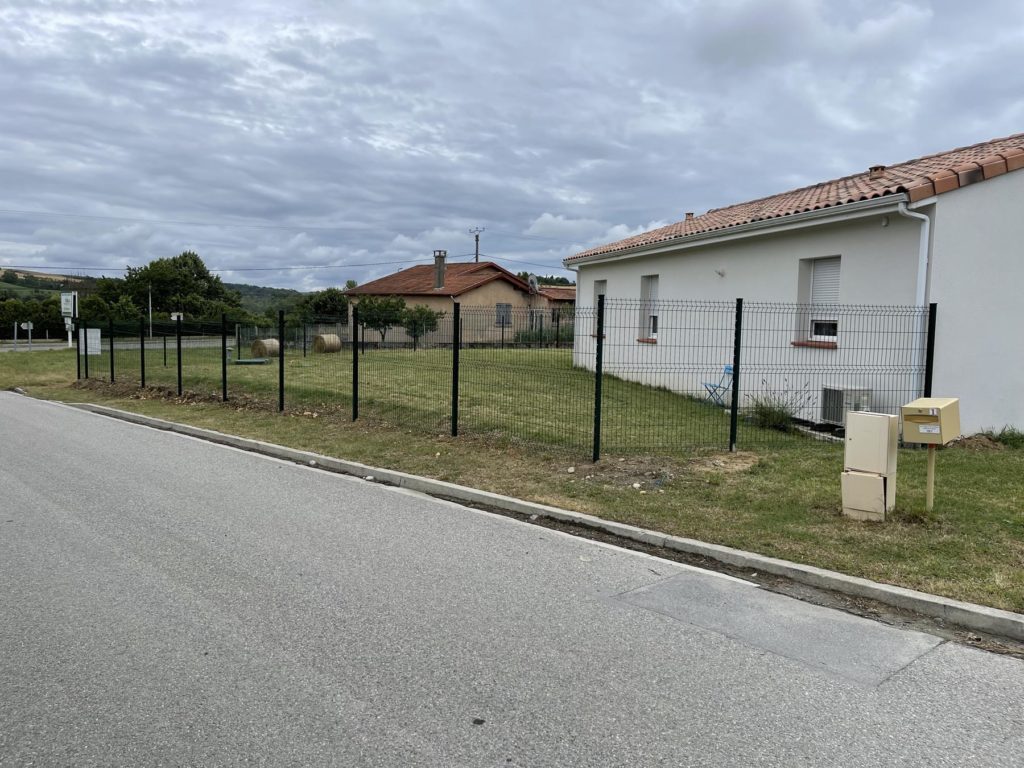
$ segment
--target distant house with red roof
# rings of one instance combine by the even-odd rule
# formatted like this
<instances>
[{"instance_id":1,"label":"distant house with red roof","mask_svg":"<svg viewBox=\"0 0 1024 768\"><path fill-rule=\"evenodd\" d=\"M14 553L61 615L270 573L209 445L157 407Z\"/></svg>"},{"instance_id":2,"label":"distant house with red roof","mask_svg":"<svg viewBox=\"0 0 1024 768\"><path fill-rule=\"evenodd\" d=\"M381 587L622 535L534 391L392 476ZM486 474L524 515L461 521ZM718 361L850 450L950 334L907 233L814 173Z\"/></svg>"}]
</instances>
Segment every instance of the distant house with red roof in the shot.
<instances>
[{"instance_id":1,"label":"distant house with red roof","mask_svg":"<svg viewBox=\"0 0 1024 768\"><path fill-rule=\"evenodd\" d=\"M401 297L409 307L421 305L450 315L457 301L463 313L463 341L469 343L500 340L504 331L510 342L517 331L550 328L553 322L561 322L552 313L560 307L571 306L575 298L575 287L534 286L492 261L448 263L445 251L435 251L435 264L411 267L344 291L356 306L362 296Z\"/></svg>"},{"instance_id":2,"label":"distant house with red roof","mask_svg":"<svg viewBox=\"0 0 1024 768\"><path fill-rule=\"evenodd\" d=\"M1007 424L1024 427L1024 357L1020 338L1024 317L1020 295L1024 274L1024 172L1024 133L889 165L874 165L864 172L700 214L687 213L681 221L625 239L592 248L565 259L565 267L577 271L580 307L594 307L597 295L637 301L640 307L629 339L639 362L660 363L673 339L657 329L657 302L676 299L782 302L809 307L793 329L787 348L795 371L834 369L843 357L845 330L848 352L852 332L828 316L827 305L937 305L933 381L934 395L960 397L964 433ZM855 370L842 376L851 387L862 386Z\"/></svg>"}]
</instances>

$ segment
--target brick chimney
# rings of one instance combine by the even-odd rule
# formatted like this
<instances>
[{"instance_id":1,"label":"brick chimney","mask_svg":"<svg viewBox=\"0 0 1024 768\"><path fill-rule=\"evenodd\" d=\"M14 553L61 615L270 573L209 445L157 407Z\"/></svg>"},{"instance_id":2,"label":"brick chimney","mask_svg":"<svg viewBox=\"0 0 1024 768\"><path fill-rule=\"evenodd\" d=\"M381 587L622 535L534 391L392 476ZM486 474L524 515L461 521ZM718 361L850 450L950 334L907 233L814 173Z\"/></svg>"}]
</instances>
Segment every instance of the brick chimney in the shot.
<instances>
[{"instance_id":1,"label":"brick chimney","mask_svg":"<svg viewBox=\"0 0 1024 768\"><path fill-rule=\"evenodd\" d=\"M435 274L435 289L439 289L444 288L447 250L434 250Z\"/></svg>"},{"instance_id":2,"label":"brick chimney","mask_svg":"<svg viewBox=\"0 0 1024 768\"><path fill-rule=\"evenodd\" d=\"M693 219L694 217L694 213L692 212L686 212L685 215L685 220L689 221Z\"/></svg>"},{"instance_id":3,"label":"brick chimney","mask_svg":"<svg viewBox=\"0 0 1024 768\"><path fill-rule=\"evenodd\" d=\"M883 165L874 165L869 167L869 179L874 180L881 179L887 167Z\"/></svg>"}]
</instances>

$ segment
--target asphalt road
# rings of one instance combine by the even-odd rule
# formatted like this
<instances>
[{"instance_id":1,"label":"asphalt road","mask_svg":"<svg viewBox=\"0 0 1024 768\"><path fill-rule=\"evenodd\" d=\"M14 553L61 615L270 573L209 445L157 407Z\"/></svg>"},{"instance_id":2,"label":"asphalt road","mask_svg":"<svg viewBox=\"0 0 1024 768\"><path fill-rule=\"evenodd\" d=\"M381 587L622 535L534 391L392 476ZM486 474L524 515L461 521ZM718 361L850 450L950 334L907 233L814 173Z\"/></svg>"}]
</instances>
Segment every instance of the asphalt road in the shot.
<instances>
[{"instance_id":1,"label":"asphalt road","mask_svg":"<svg viewBox=\"0 0 1024 768\"><path fill-rule=\"evenodd\" d=\"M20 352L58 350L68 348L66 341L44 340L34 340L30 349L27 338L21 340L15 345L8 343L0 344L0 353L7 352Z\"/></svg>"},{"instance_id":2,"label":"asphalt road","mask_svg":"<svg viewBox=\"0 0 1024 768\"><path fill-rule=\"evenodd\" d=\"M1024 663L771 594L744 582L593 543L448 503L0 392L0 765L677 766L1018 766L1024 754Z\"/></svg>"}]
</instances>

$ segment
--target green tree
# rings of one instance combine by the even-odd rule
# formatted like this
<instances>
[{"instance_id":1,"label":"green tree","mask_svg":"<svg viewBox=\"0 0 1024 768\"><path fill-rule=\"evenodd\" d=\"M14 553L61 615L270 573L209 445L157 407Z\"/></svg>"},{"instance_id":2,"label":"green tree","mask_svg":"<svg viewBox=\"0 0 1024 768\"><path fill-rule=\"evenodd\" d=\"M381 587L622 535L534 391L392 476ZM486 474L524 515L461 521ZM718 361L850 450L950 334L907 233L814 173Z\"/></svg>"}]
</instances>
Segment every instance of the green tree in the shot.
<instances>
[{"instance_id":1,"label":"green tree","mask_svg":"<svg viewBox=\"0 0 1024 768\"><path fill-rule=\"evenodd\" d=\"M116 304L122 297L127 296L125 282L125 280L120 278L112 278L103 276L96 280L94 293L110 305Z\"/></svg>"},{"instance_id":2,"label":"green tree","mask_svg":"<svg viewBox=\"0 0 1024 768\"><path fill-rule=\"evenodd\" d=\"M94 293L80 298L79 303L79 314L82 319L90 324L94 324L109 319L111 316L110 304L98 295Z\"/></svg>"},{"instance_id":3,"label":"green tree","mask_svg":"<svg viewBox=\"0 0 1024 768\"><path fill-rule=\"evenodd\" d=\"M354 288L358 286L357 280L352 279L348 279L345 283L345 290L349 290Z\"/></svg>"},{"instance_id":4,"label":"green tree","mask_svg":"<svg viewBox=\"0 0 1024 768\"><path fill-rule=\"evenodd\" d=\"M5 338L12 338L14 334L14 327L15 323L24 322L27 318L27 302L12 298L9 298L4 300L0 300L0 337Z\"/></svg>"},{"instance_id":5,"label":"green tree","mask_svg":"<svg viewBox=\"0 0 1024 768\"><path fill-rule=\"evenodd\" d=\"M121 294L116 301L109 304L110 308L110 317L116 321L123 322L138 321L143 315L139 308L134 305L130 297L126 294Z\"/></svg>"},{"instance_id":6,"label":"green tree","mask_svg":"<svg viewBox=\"0 0 1024 768\"><path fill-rule=\"evenodd\" d=\"M323 318L347 318L348 310L348 298L340 289L332 287L324 290L304 295L293 310L292 315L301 322L308 323Z\"/></svg>"},{"instance_id":7,"label":"green tree","mask_svg":"<svg viewBox=\"0 0 1024 768\"><path fill-rule=\"evenodd\" d=\"M401 323L413 340L413 349L416 350L418 346L418 340L427 333L437 330L439 321L444 315L444 311L436 311L425 305L418 305L403 310Z\"/></svg>"},{"instance_id":8,"label":"green tree","mask_svg":"<svg viewBox=\"0 0 1024 768\"><path fill-rule=\"evenodd\" d=\"M210 273L202 259L195 252L187 251L174 257L154 260L145 266L137 268L129 267L124 280L124 289L135 306L141 309L148 306L151 290L154 313L181 311L192 317L219 317L218 309L222 307L241 308L241 299L239 294L226 288L219 277Z\"/></svg>"},{"instance_id":9,"label":"green tree","mask_svg":"<svg viewBox=\"0 0 1024 768\"><path fill-rule=\"evenodd\" d=\"M395 296L385 297L367 295L360 298L358 304L359 321L365 326L377 331L380 335L382 345L385 340L387 331L392 327L402 325L405 303L403 299Z\"/></svg>"},{"instance_id":10,"label":"green tree","mask_svg":"<svg viewBox=\"0 0 1024 768\"><path fill-rule=\"evenodd\" d=\"M576 284L567 278L559 276L545 275L537 275L538 285L565 286L571 286ZM525 271L516 273L519 278L526 282L528 281L529 273Z\"/></svg>"}]
</instances>

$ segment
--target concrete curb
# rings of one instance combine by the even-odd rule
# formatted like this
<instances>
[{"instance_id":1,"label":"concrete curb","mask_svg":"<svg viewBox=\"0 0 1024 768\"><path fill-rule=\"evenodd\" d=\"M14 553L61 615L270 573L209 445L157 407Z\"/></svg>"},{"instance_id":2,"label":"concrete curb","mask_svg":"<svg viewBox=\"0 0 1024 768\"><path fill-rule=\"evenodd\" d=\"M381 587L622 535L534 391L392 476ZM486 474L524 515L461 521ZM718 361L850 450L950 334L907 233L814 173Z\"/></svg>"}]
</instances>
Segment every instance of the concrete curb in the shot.
<instances>
[{"instance_id":1,"label":"concrete curb","mask_svg":"<svg viewBox=\"0 0 1024 768\"><path fill-rule=\"evenodd\" d=\"M537 515L601 530L622 538L713 559L730 565L785 577L796 582L845 594L877 600L882 603L942 620L951 624L1024 642L1024 615L955 600L731 548L661 533L595 517L454 484L281 446L92 404L67 404L79 409L280 459L317 467L460 502L480 505L526 515Z\"/></svg>"}]
</instances>

